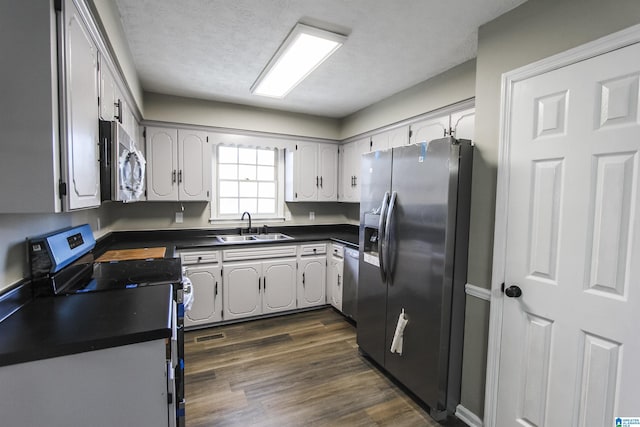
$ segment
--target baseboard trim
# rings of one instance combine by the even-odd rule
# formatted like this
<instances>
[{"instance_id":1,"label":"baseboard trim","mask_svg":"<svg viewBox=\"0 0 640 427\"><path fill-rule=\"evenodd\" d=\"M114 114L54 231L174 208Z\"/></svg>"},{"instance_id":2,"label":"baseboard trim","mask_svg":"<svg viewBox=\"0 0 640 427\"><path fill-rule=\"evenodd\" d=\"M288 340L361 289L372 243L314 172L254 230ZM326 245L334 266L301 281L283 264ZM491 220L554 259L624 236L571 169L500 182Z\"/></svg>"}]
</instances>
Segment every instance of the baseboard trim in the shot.
<instances>
[{"instance_id":1,"label":"baseboard trim","mask_svg":"<svg viewBox=\"0 0 640 427\"><path fill-rule=\"evenodd\" d=\"M455 416L459 419L465 423L470 427L483 427L483 421L475 414L460 404L456 408Z\"/></svg>"},{"instance_id":2,"label":"baseboard trim","mask_svg":"<svg viewBox=\"0 0 640 427\"><path fill-rule=\"evenodd\" d=\"M491 297L491 290L467 283L465 286L465 293L467 294L483 300L490 301Z\"/></svg>"}]
</instances>

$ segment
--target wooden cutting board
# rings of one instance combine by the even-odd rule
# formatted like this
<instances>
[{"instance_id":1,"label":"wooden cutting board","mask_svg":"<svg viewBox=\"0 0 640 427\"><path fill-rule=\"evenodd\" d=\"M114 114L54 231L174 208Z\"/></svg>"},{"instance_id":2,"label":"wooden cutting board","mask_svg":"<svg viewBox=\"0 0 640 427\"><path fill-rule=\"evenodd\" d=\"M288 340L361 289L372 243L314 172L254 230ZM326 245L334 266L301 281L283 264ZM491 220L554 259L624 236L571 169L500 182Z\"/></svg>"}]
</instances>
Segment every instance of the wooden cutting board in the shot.
<instances>
[{"instance_id":1,"label":"wooden cutting board","mask_svg":"<svg viewBox=\"0 0 640 427\"><path fill-rule=\"evenodd\" d=\"M164 258L166 250L166 247L155 247L151 248L126 249L118 250L111 250L106 252L95 261L97 262L110 262L114 261L137 260L155 258Z\"/></svg>"}]
</instances>

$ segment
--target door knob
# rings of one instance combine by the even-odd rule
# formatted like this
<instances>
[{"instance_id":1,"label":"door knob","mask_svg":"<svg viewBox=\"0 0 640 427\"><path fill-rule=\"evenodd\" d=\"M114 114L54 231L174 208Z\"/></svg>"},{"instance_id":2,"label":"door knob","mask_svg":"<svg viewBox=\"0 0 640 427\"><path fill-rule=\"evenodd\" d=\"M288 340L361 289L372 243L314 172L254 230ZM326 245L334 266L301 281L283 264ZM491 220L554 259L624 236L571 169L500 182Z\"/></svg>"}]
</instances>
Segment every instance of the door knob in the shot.
<instances>
[{"instance_id":1,"label":"door knob","mask_svg":"<svg viewBox=\"0 0 640 427\"><path fill-rule=\"evenodd\" d=\"M521 296L522 295L522 291L520 287L516 285L512 285L505 289L504 292L507 297L513 298L517 298Z\"/></svg>"}]
</instances>

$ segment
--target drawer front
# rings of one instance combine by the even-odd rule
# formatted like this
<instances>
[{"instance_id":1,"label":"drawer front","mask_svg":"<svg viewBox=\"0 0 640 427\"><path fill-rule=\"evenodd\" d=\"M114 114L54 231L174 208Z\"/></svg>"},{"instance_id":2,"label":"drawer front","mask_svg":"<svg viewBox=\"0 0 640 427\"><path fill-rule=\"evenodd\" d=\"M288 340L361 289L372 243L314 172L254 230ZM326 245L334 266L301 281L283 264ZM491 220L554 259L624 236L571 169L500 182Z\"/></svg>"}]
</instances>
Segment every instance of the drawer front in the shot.
<instances>
[{"instance_id":1,"label":"drawer front","mask_svg":"<svg viewBox=\"0 0 640 427\"><path fill-rule=\"evenodd\" d=\"M202 251L200 252L180 252L180 257L183 265L190 265L205 264L218 263L220 260L218 251Z\"/></svg>"},{"instance_id":2,"label":"drawer front","mask_svg":"<svg viewBox=\"0 0 640 427\"><path fill-rule=\"evenodd\" d=\"M304 244L299 246L299 255L303 256L312 255L317 255L326 254L326 243L320 244Z\"/></svg>"},{"instance_id":3,"label":"drawer front","mask_svg":"<svg viewBox=\"0 0 640 427\"><path fill-rule=\"evenodd\" d=\"M222 257L224 261L248 260L251 259L273 258L286 257L296 257L296 246L287 246L277 245L279 246L249 248L245 249L233 249L223 250L223 254Z\"/></svg>"},{"instance_id":4,"label":"drawer front","mask_svg":"<svg viewBox=\"0 0 640 427\"><path fill-rule=\"evenodd\" d=\"M332 244L331 247L331 252L334 257L343 258L343 254L344 248L342 245L334 244Z\"/></svg>"}]
</instances>

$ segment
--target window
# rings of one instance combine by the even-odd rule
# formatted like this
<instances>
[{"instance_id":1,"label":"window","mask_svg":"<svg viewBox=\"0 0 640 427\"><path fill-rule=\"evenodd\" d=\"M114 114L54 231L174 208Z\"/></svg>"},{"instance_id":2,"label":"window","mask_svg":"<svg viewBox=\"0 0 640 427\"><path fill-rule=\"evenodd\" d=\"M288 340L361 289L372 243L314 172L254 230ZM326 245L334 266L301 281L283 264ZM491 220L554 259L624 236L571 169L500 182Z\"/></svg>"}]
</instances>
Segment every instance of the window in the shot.
<instances>
[{"instance_id":1,"label":"window","mask_svg":"<svg viewBox=\"0 0 640 427\"><path fill-rule=\"evenodd\" d=\"M278 216L278 153L276 149L266 148L258 148L218 145L217 150L217 216L221 218L228 217L236 218L244 211L250 212L253 216L266 218Z\"/></svg>"}]
</instances>

